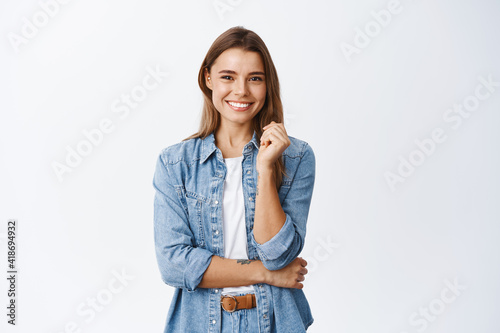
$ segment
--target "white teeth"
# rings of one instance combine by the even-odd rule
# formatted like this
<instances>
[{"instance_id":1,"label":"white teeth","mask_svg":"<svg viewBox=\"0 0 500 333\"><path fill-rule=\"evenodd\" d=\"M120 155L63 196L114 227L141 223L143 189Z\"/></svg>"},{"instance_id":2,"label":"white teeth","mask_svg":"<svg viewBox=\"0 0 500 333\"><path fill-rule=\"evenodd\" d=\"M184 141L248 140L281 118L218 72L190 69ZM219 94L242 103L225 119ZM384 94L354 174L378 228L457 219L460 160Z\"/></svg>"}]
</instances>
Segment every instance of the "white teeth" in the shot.
<instances>
[{"instance_id":1,"label":"white teeth","mask_svg":"<svg viewBox=\"0 0 500 333\"><path fill-rule=\"evenodd\" d=\"M243 104L241 103L227 102L232 106L242 108L248 107L251 104L249 103Z\"/></svg>"}]
</instances>

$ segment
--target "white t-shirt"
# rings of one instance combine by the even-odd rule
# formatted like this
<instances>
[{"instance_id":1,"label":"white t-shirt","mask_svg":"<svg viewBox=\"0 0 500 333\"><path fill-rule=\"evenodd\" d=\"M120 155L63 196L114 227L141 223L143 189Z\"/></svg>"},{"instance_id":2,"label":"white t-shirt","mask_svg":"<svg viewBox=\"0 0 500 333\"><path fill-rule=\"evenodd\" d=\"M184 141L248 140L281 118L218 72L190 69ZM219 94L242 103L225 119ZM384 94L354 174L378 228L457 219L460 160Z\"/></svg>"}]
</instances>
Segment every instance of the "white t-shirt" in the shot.
<instances>
[{"instance_id":1,"label":"white t-shirt","mask_svg":"<svg viewBox=\"0 0 500 333\"><path fill-rule=\"evenodd\" d=\"M222 206L223 222L224 254L225 258L234 259L248 259L247 238L245 219L245 213L244 198L242 186L242 164L243 156L224 159L226 165L227 171L226 177L223 188L223 202ZM222 288L221 294L225 295L234 295L240 293L255 293L253 285L247 285L249 286L231 287Z\"/></svg>"}]
</instances>

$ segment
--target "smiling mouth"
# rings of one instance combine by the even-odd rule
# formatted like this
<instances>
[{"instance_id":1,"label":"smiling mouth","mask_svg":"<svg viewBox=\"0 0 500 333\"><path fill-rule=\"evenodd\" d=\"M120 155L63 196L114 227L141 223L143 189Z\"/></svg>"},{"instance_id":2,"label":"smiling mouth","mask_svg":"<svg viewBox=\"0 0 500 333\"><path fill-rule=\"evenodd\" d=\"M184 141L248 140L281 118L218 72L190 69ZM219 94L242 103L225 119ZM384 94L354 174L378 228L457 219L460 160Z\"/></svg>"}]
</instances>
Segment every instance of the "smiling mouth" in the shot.
<instances>
[{"instance_id":1,"label":"smiling mouth","mask_svg":"<svg viewBox=\"0 0 500 333\"><path fill-rule=\"evenodd\" d=\"M244 103L238 102L226 101L227 104L233 109L237 111L244 111L250 108L250 106L254 103Z\"/></svg>"}]
</instances>

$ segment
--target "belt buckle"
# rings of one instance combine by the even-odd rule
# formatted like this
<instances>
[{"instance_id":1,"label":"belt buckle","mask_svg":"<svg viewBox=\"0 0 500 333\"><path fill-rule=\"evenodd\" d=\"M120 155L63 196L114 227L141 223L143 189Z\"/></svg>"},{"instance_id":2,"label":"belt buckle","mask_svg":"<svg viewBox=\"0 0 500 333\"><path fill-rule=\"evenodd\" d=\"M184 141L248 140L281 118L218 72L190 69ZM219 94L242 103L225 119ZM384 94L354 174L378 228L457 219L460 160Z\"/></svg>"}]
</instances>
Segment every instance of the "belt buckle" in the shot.
<instances>
[{"instance_id":1,"label":"belt buckle","mask_svg":"<svg viewBox=\"0 0 500 333\"><path fill-rule=\"evenodd\" d=\"M231 313L237 310L237 307L239 303L233 295L223 295L221 298L221 302L222 308L226 311ZM232 298L235 302L235 307L234 309L230 311L230 310L225 309L223 301L223 299L226 297Z\"/></svg>"}]
</instances>

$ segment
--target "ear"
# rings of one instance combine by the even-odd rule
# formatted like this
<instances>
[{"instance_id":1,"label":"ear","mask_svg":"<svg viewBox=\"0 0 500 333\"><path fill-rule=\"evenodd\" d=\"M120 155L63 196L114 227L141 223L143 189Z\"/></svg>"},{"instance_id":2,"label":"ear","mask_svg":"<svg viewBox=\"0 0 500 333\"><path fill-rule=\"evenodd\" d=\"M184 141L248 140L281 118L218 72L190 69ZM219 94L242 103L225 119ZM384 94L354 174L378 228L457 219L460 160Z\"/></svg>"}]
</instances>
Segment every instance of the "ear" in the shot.
<instances>
[{"instance_id":1,"label":"ear","mask_svg":"<svg viewBox=\"0 0 500 333\"><path fill-rule=\"evenodd\" d=\"M205 79L205 83L207 87L211 90L213 89L213 86L211 80L210 75L207 69L205 67L204 75Z\"/></svg>"}]
</instances>

